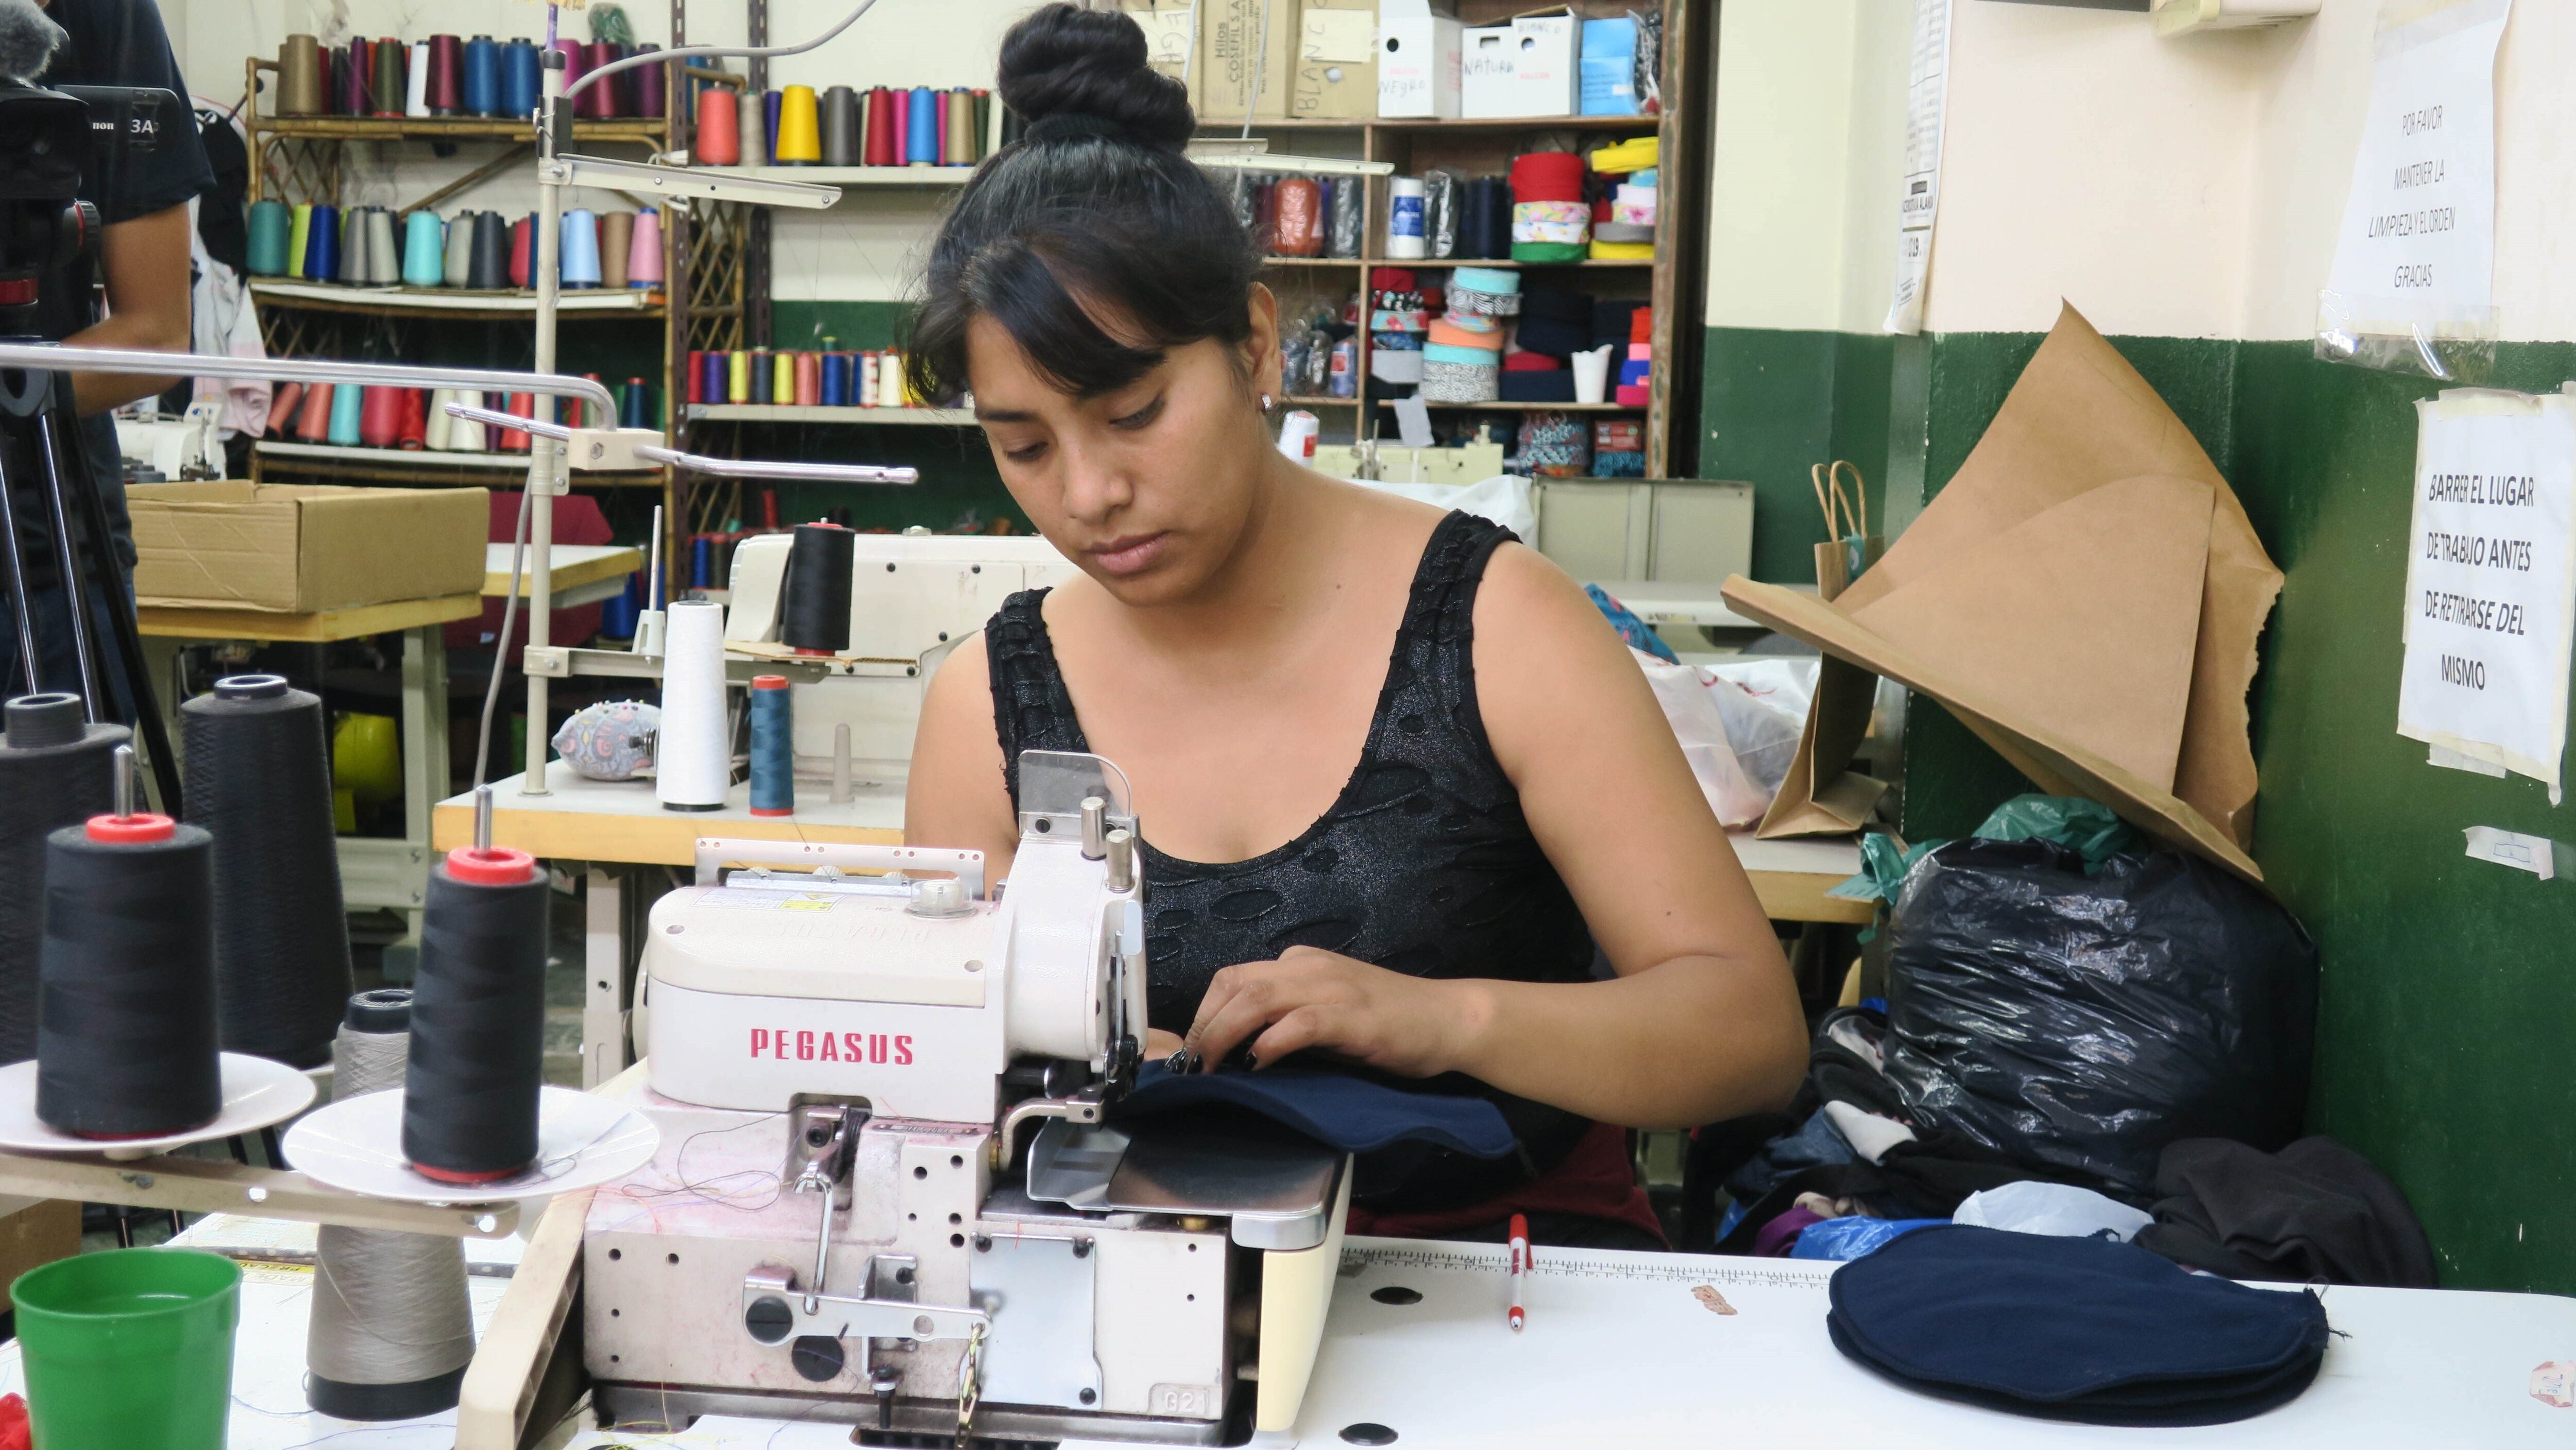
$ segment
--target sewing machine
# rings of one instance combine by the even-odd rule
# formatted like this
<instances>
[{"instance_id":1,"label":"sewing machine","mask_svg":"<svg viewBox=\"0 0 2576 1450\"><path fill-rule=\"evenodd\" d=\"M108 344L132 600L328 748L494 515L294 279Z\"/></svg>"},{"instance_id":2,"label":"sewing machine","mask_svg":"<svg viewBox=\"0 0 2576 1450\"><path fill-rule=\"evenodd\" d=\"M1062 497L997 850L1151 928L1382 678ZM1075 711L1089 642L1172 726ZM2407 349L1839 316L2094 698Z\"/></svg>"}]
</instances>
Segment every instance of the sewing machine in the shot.
<instances>
[{"instance_id":1,"label":"sewing machine","mask_svg":"<svg viewBox=\"0 0 2576 1450\"><path fill-rule=\"evenodd\" d=\"M800 772L813 777L833 774L837 726L849 727L851 769L858 777L900 780L907 772L923 690L950 647L985 624L1011 593L1054 585L1074 574L1074 566L1042 538L1029 536L857 534L855 540L849 648L831 659L827 679L794 687L794 747ZM728 649L738 654L789 653L778 641L782 590L792 533L745 538L733 550L726 637Z\"/></svg>"},{"instance_id":2,"label":"sewing machine","mask_svg":"<svg viewBox=\"0 0 2576 1450\"><path fill-rule=\"evenodd\" d=\"M1145 1030L1145 913L1125 777L1097 756L1033 752L1021 756L1020 839L1008 879L986 896L981 852L702 840L696 881L655 904L644 959L645 1087L635 1097L664 1135L655 1164L593 1200L584 1234L584 1355L605 1424L679 1426L706 1412L831 1419L898 1434L1041 1440L1084 1438L1213 1445L1247 1397L1255 1429L1291 1424L1317 1350L1337 1265L1348 1160L1299 1136L1164 1120L1106 1121L1133 1079Z\"/></svg>"}]
</instances>

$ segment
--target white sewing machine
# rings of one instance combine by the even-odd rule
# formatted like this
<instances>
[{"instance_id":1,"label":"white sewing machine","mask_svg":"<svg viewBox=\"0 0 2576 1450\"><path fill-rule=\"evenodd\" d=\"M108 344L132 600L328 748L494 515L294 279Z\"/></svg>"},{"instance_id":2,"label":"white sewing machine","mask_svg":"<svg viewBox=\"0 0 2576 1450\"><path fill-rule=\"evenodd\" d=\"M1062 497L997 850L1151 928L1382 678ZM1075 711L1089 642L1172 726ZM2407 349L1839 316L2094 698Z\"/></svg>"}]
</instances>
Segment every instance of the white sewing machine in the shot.
<instances>
[{"instance_id":1,"label":"white sewing machine","mask_svg":"<svg viewBox=\"0 0 2576 1450\"><path fill-rule=\"evenodd\" d=\"M833 770L837 725L849 727L852 769L856 777L899 780L907 773L924 687L951 646L983 626L1011 593L1053 585L1073 575L1075 567L1040 536L857 534L855 540L849 647L832 659L826 680L794 686L794 746L800 774L829 777ZM732 554L726 642L738 654L786 653L778 643L781 592L792 532L743 539Z\"/></svg>"},{"instance_id":2,"label":"white sewing machine","mask_svg":"<svg viewBox=\"0 0 2576 1450\"><path fill-rule=\"evenodd\" d=\"M985 901L981 852L700 841L697 880L653 906L639 1034L650 1045L639 1103L664 1134L655 1164L595 1197L586 1226L584 1355L605 1424L680 1426L706 1412L836 1420L897 1434L989 1437L1215 1444L1243 1409L1258 1430L1289 1426L1313 1365L1336 1268L1350 1172L1345 1157L1284 1132L1208 1131L1174 1119L1105 1126L1104 1111L1132 1082L1144 1029L1144 913L1125 777L1095 756L1032 752L1021 757L1021 837L1009 882ZM841 874L847 868L950 875L939 880ZM757 860L821 868L795 872L720 867Z\"/></svg>"}]
</instances>

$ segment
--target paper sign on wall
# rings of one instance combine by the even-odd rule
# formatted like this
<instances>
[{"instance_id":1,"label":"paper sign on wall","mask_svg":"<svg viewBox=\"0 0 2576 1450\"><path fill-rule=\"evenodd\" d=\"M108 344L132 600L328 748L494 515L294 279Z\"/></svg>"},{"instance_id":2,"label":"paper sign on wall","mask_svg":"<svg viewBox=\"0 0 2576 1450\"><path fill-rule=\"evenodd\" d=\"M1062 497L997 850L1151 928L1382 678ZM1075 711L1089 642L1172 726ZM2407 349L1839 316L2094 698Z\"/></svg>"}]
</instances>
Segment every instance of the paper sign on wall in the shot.
<instances>
[{"instance_id":1,"label":"paper sign on wall","mask_svg":"<svg viewBox=\"0 0 2576 1450\"><path fill-rule=\"evenodd\" d=\"M2495 56L2511 0L2456 0L2425 15L2422 0L2408 0L2404 10L2422 17L2381 29L2376 42L2370 100L2329 277L2319 302L2318 345L2322 356L2451 376L2434 347L2435 342L2493 338Z\"/></svg>"},{"instance_id":2,"label":"paper sign on wall","mask_svg":"<svg viewBox=\"0 0 2576 1450\"><path fill-rule=\"evenodd\" d=\"M2544 781L2553 805L2559 802L2569 683L2571 618L2576 618L2576 535L2571 535L2571 497L2576 497L2576 397L2460 389L2418 403L2419 435L2410 532L2398 733L2469 759Z\"/></svg>"},{"instance_id":3,"label":"paper sign on wall","mask_svg":"<svg viewBox=\"0 0 2576 1450\"><path fill-rule=\"evenodd\" d=\"M1937 212L1951 24L1951 0L1916 0L1907 103L1907 135L1900 203L1894 295L1883 329L1890 334L1914 335L1921 331L1933 227Z\"/></svg>"}]
</instances>

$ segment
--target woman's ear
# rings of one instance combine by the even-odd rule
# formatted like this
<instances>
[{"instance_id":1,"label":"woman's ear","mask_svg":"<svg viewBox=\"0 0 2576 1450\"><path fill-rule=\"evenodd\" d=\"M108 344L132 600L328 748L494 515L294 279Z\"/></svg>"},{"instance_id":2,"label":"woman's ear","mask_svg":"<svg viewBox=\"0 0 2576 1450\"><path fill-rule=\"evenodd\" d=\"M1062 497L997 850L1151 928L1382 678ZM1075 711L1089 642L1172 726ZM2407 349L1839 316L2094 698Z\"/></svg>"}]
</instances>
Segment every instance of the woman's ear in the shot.
<instances>
[{"instance_id":1,"label":"woman's ear","mask_svg":"<svg viewBox=\"0 0 2576 1450\"><path fill-rule=\"evenodd\" d=\"M1283 378L1277 298L1265 284L1256 281L1251 286L1247 301L1250 326L1245 343L1245 373L1256 396L1285 397L1287 392Z\"/></svg>"}]
</instances>

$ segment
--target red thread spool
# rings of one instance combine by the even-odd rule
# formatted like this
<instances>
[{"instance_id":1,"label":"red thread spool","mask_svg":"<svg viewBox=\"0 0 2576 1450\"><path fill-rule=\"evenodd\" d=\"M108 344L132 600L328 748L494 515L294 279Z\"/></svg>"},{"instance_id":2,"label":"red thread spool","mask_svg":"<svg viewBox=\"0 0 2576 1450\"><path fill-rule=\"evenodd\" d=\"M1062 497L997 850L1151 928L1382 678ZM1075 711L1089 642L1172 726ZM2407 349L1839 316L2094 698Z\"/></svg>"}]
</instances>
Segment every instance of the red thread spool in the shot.
<instances>
[{"instance_id":1,"label":"red thread spool","mask_svg":"<svg viewBox=\"0 0 2576 1450\"><path fill-rule=\"evenodd\" d=\"M407 450L420 450L425 448L425 434L427 419L428 394L422 389L405 388L398 390L401 395L400 420L396 435L396 447Z\"/></svg>"},{"instance_id":2,"label":"red thread spool","mask_svg":"<svg viewBox=\"0 0 2576 1450\"><path fill-rule=\"evenodd\" d=\"M513 224L512 247L509 275L513 286L522 289L532 286L534 259L534 217L522 217Z\"/></svg>"},{"instance_id":3,"label":"red thread spool","mask_svg":"<svg viewBox=\"0 0 2576 1450\"><path fill-rule=\"evenodd\" d=\"M897 108L893 93L886 87L875 87L868 92L865 111L864 164L871 166L894 166L902 164Z\"/></svg>"},{"instance_id":4,"label":"red thread spool","mask_svg":"<svg viewBox=\"0 0 2576 1450\"><path fill-rule=\"evenodd\" d=\"M365 446L382 448L393 446L399 434L403 411L402 389L369 385L364 390L361 411L360 440Z\"/></svg>"},{"instance_id":5,"label":"red thread spool","mask_svg":"<svg viewBox=\"0 0 2576 1450\"><path fill-rule=\"evenodd\" d=\"M497 446L498 451L527 452L531 447L530 436L524 429L502 428L498 430ZM535 395L531 393L514 393L510 395L507 411L516 417L531 418L535 416Z\"/></svg>"},{"instance_id":6,"label":"red thread spool","mask_svg":"<svg viewBox=\"0 0 2576 1450\"><path fill-rule=\"evenodd\" d=\"M729 166L740 162L738 97L734 91L726 87L708 86L700 93L692 159L695 164Z\"/></svg>"},{"instance_id":7,"label":"red thread spool","mask_svg":"<svg viewBox=\"0 0 2576 1450\"><path fill-rule=\"evenodd\" d=\"M461 92L462 54L460 37L452 34L437 34L429 38L429 73L427 81L427 103L433 116L457 115L463 108Z\"/></svg>"}]
</instances>

